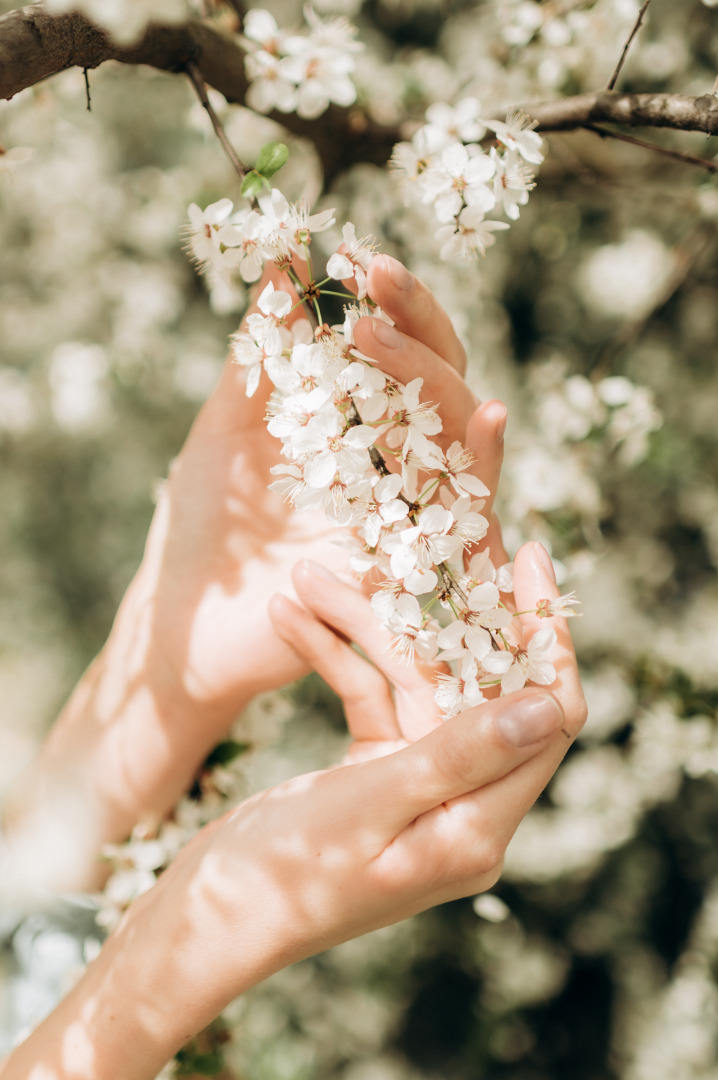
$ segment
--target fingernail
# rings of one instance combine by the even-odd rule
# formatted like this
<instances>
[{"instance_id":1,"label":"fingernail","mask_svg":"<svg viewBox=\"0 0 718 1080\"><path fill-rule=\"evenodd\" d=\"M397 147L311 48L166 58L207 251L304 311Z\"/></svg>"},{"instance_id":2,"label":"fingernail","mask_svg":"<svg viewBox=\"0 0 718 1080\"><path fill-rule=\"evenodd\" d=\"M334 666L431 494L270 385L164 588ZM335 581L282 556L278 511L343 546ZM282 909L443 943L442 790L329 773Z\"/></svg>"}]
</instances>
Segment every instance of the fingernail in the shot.
<instances>
[{"instance_id":1,"label":"fingernail","mask_svg":"<svg viewBox=\"0 0 718 1080\"><path fill-rule=\"evenodd\" d=\"M387 260L389 276L392 283L398 290L407 292L413 289L415 284L415 278L406 268L403 264L387 255L386 260Z\"/></svg>"},{"instance_id":2,"label":"fingernail","mask_svg":"<svg viewBox=\"0 0 718 1080\"><path fill-rule=\"evenodd\" d=\"M496 726L503 739L512 746L523 747L533 744L560 730L564 724L563 712L557 700L550 693L538 693L513 701L507 698L496 720Z\"/></svg>"},{"instance_id":3,"label":"fingernail","mask_svg":"<svg viewBox=\"0 0 718 1080\"><path fill-rule=\"evenodd\" d=\"M536 559L545 572L550 581L555 584L556 582L555 570L551 559L548 553L541 544L536 542L533 544Z\"/></svg>"},{"instance_id":4,"label":"fingernail","mask_svg":"<svg viewBox=\"0 0 718 1080\"><path fill-rule=\"evenodd\" d=\"M335 583L339 583L339 579L328 569L320 564L308 559L303 559L300 564L300 568L310 575Z\"/></svg>"},{"instance_id":5,"label":"fingernail","mask_svg":"<svg viewBox=\"0 0 718 1080\"><path fill-rule=\"evenodd\" d=\"M391 325L379 319L372 318L372 331L375 338L379 344L390 349L397 349L403 347L405 340L404 336Z\"/></svg>"}]
</instances>

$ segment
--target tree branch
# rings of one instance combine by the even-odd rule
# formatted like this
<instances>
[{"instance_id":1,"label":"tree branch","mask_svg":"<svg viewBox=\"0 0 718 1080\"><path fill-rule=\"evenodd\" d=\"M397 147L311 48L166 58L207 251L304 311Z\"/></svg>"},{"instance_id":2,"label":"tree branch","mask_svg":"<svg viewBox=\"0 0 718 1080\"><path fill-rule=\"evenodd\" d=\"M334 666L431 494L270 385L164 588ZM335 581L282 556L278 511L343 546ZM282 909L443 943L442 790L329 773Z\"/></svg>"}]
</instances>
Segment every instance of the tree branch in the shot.
<instances>
[{"instance_id":1,"label":"tree branch","mask_svg":"<svg viewBox=\"0 0 718 1080\"><path fill-rule=\"evenodd\" d=\"M111 59L127 64L144 64L170 72L185 71L193 63L205 83L219 91L231 103L243 104L248 84L244 70L244 53L237 38L206 20L197 19L176 27L152 26L135 46L120 47L78 13L51 15L39 3L0 16L0 99L12 97L20 91L72 66L90 70ZM554 101L521 106L541 132L578 130L609 122L627 127L660 127L718 135L718 99L710 93L697 98L676 94L628 94L604 90ZM312 140L321 160L327 182L357 161L381 165L388 160L394 144L402 137L399 130L372 122L360 110L331 106L318 122L276 112L269 115L292 133Z\"/></svg>"},{"instance_id":2,"label":"tree branch","mask_svg":"<svg viewBox=\"0 0 718 1080\"><path fill-rule=\"evenodd\" d=\"M151 26L137 44L129 47L119 46L83 16L75 13L51 15L40 4L18 9L0 17L0 98L8 99L24 89L73 66L92 69L111 59L127 64L146 64L162 70L174 72L183 70L190 61L196 63L204 79L234 101L243 101L247 86L244 70L244 52L234 39L207 21L197 19L180 26Z\"/></svg>"},{"instance_id":3,"label":"tree branch","mask_svg":"<svg viewBox=\"0 0 718 1080\"><path fill-rule=\"evenodd\" d=\"M627 93L603 90L550 102L522 105L521 109L536 121L536 130L545 132L575 130L600 123L614 123L630 127L658 127L676 130L703 132L707 134L718 134L718 98L710 94L694 97L677 94Z\"/></svg>"},{"instance_id":4,"label":"tree branch","mask_svg":"<svg viewBox=\"0 0 718 1080\"><path fill-rule=\"evenodd\" d=\"M128 64L144 64L170 72L185 71L192 62L206 84L219 91L231 103L243 104L248 84L244 71L244 52L237 39L206 20L197 19L176 27L152 26L135 46L120 47L79 13L51 15L39 4L18 9L0 17L0 99L8 99L24 89L73 66L92 70L109 59ZM272 113L271 117L293 133L312 141L321 160L327 181L357 161L380 165L387 161L400 132L369 121L360 111L331 106L319 122L302 119L294 114Z\"/></svg>"}]
</instances>

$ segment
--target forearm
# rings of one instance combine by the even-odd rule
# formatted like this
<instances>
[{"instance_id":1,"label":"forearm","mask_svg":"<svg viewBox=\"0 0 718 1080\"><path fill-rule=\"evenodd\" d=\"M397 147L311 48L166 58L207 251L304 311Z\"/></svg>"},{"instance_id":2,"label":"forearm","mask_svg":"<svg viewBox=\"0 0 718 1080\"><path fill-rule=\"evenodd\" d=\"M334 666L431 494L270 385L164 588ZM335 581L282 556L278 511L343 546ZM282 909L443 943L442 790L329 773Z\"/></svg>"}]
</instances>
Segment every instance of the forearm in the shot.
<instances>
[{"instance_id":1,"label":"forearm","mask_svg":"<svg viewBox=\"0 0 718 1080\"><path fill-rule=\"evenodd\" d=\"M209 837L220 822L205 828L150 891L134 901L124 918L80 980L42 1024L0 1066L0 1080L151 1080L187 1041L208 1025L231 1000L297 957L297 933L289 934L282 896L249 866L251 887L245 887L244 874L232 883L231 896L219 897L216 887L221 884L218 865L203 865ZM192 856L196 847L200 865Z\"/></svg>"},{"instance_id":2,"label":"forearm","mask_svg":"<svg viewBox=\"0 0 718 1080\"><path fill-rule=\"evenodd\" d=\"M88 888L97 885L97 866L93 866L100 844L124 839L138 821L162 817L187 789L198 766L229 726L237 712L194 702L179 684L153 637L152 577L144 564L125 595L106 645L80 681L27 774L22 777L4 812L9 844L32 849L34 841L51 827L54 835L64 834L73 851L67 862L69 877L49 884L61 888Z\"/></svg>"}]
</instances>

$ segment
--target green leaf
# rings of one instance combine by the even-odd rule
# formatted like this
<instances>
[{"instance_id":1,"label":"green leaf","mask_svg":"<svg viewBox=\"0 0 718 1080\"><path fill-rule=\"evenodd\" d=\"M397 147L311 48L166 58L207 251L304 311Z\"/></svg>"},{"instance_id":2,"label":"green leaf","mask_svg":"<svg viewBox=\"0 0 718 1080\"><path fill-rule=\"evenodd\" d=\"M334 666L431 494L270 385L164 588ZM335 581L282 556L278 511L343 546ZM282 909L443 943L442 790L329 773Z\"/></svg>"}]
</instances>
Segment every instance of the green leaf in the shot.
<instances>
[{"instance_id":1,"label":"green leaf","mask_svg":"<svg viewBox=\"0 0 718 1080\"><path fill-rule=\"evenodd\" d=\"M252 170L246 174L241 186L241 194L250 199L255 198L265 190L268 185L266 178L256 171Z\"/></svg>"},{"instance_id":2,"label":"green leaf","mask_svg":"<svg viewBox=\"0 0 718 1080\"><path fill-rule=\"evenodd\" d=\"M251 744L239 742L235 740L229 739L220 743L214 748L205 761L204 768L211 768L226 765L238 757L251 749Z\"/></svg>"},{"instance_id":3,"label":"green leaf","mask_svg":"<svg viewBox=\"0 0 718 1080\"><path fill-rule=\"evenodd\" d=\"M271 142L264 145L261 149L255 165L255 170L267 179L271 177L287 162L289 155L288 147L284 143L278 142Z\"/></svg>"}]
</instances>

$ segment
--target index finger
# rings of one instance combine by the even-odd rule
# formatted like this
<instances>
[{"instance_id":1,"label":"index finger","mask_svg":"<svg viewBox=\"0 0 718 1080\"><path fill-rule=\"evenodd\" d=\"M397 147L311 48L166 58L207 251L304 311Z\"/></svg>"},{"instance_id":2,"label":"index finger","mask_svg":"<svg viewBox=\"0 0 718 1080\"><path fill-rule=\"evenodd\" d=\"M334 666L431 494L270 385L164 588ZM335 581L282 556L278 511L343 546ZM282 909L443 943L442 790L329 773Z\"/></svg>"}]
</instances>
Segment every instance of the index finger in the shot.
<instances>
[{"instance_id":1,"label":"index finger","mask_svg":"<svg viewBox=\"0 0 718 1080\"><path fill-rule=\"evenodd\" d=\"M541 600L555 601L560 595L550 557L544 548L537 543L523 545L517 554L514 564L514 594L518 611L529 612L520 616L525 639L529 642L541 631L548 629L555 630L556 641L546 658L556 670L556 681L550 686L563 708L567 719L566 735L571 738L578 734L586 718L586 705L579 678L575 653L566 618L556 615L546 618L534 613Z\"/></svg>"},{"instance_id":2,"label":"index finger","mask_svg":"<svg viewBox=\"0 0 718 1080\"><path fill-rule=\"evenodd\" d=\"M467 360L465 350L458 337L448 314L430 290L397 260L387 255L378 255L372 261L367 273L367 286L369 295L393 320L400 331L420 342L435 353L463 376L466 369Z\"/></svg>"}]
</instances>

